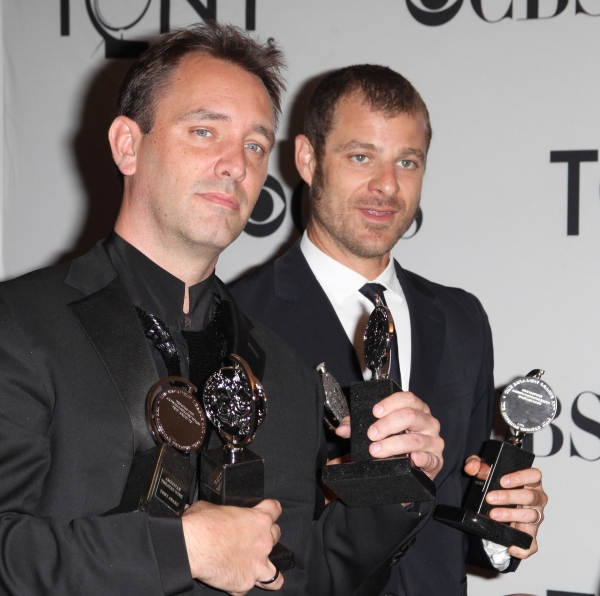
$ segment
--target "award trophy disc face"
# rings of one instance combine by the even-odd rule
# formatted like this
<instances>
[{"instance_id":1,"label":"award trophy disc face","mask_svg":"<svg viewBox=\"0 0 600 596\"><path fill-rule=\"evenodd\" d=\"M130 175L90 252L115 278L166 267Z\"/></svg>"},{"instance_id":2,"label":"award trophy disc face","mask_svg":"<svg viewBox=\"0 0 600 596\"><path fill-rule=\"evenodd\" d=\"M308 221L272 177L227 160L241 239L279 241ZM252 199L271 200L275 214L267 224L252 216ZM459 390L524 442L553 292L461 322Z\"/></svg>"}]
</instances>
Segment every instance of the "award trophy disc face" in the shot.
<instances>
[{"instance_id":1,"label":"award trophy disc face","mask_svg":"<svg viewBox=\"0 0 600 596\"><path fill-rule=\"evenodd\" d=\"M370 441L367 436L367 430L376 420L372 413L373 407L384 398L401 390L394 380L387 378L390 367L390 353L395 330L390 310L383 305L379 297L375 296L376 306L369 318L364 337L364 348L365 360L374 377L369 381L352 383L350 401L351 423L351 462L325 466L322 472L323 483L350 507L358 507L402 503L432 501L435 495L435 484L425 473L413 466L409 455L380 459L373 458L369 452Z\"/></svg>"},{"instance_id":2,"label":"award trophy disc face","mask_svg":"<svg viewBox=\"0 0 600 596\"><path fill-rule=\"evenodd\" d=\"M510 428L509 435L505 441L491 440L486 443L481 460L491 468L486 479L474 477L471 482L463 508L446 505L438 505L434 512L434 519L482 538L507 547L513 545L525 549L531 546L532 536L526 533L511 527L507 524L490 519L489 514L493 506L485 501L488 491L501 489L500 480L504 475L531 467L535 458L534 454L522 448L522 440L527 434L541 430L550 424L556 415L557 407L557 400L553 391L541 378L544 370L534 369L525 377L519 378L506 387L502 394L500 403L502 416Z\"/></svg>"},{"instance_id":3,"label":"award trophy disc face","mask_svg":"<svg viewBox=\"0 0 600 596\"><path fill-rule=\"evenodd\" d=\"M262 385L254 376L245 360L233 353L229 358L230 362L208 378L203 391L203 401L207 417L217 429L225 444L221 447L201 452L199 492L201 499L217 504L245 507L252 507L264 500L264 460L246 447L254 438L258 428L265 419L267 411L267 399ZM278 542L273 549L269 558L281 572L294 567L294 554Z\"/></svg>"},{"instance_id":4,"label":"award trophy disc face","mask_svg":"<svg viewBox=\"0 0 600 596\"><path fill-rule=\"evenodd\" d=\"M130 471L119 507L110 513L141 510L146 511L155 516L167 517L181 515L187 502L195 472L194 468L182 453L189 453L200 448L205 439L207 426L206 417L201 405L195 397L196 387L188 381L180 377L170 376L156 383L149 392L146 402L146 418L149 430L158 445L135 456Z\"/></svg>"}]
</instances>

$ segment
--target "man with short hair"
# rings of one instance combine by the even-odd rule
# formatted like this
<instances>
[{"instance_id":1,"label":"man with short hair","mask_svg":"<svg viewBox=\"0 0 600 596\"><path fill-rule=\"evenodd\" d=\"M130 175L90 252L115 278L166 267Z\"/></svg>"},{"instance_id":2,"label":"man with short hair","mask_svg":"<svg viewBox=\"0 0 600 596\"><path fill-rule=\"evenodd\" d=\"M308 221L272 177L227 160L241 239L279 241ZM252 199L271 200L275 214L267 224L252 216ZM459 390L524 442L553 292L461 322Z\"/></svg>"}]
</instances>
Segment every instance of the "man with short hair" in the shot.
<instances>
[{"instance_id":1,"label":"man with short hair","mask_svg":"<svg viewBox=\"0 0 600 596\"><path fill-rule=\"evenodd\" d=\"M112 155L124 179L123 201L113 234L80 259L0 283L0 593L14 595L158 595L225 593L238 596L257 588L295 595L371 594L381 583L382 572L429 517L432 506L415 515L398 506L349 510L338 502L326 506L316 478L326 456L321 423L323 402L316 374L273 333L244 315L213 271L219 255L243 230L264 182L280 108L282 55L276 47L257 43L235 27L212 24L166 34L131 67L120 93L118 113L108 132ZM222 506L192 501L181 517L156 517L142 511L116 513L134 456L154 447L145 413L146 396L157 381L173 375L186 377L199 388L232 352L242 357L264 386L270 410L253 443L253 450L265 460L265 500L252 508ZM434 478L443 464L437 423L423 404L413 403L421 432L416 434L424 469ZM405 447L392 436L399 431L397 403L387 400L376 424L383 452ZM296 567L282 576L268 557L279 538L296 556ZM212 432L210 447L221 446L216 432Z\"/></svg>"},{"instance_id":2,"label":"man with short hair","mask_svg":"<svg viewBox=\"0 0 600 596\"><path fill-rule=\"evenodd\" d=\"M492 341L487 317L478 299L462 290L440 286L403 269L390 255L393 247L414 221L419 205L427 154L432 134L428 111L420 95L404 77L388 68L375 65L356 65L327 73L315 90L308 105L304 134L296 137L296 168L310 188L310 215L305 234L285 255L232 285L231 291L242 308L284 338L313 366L323 362L346 390L352 382L371 378L363 359L362 336L377 292L390 308L397 332L397 345L392 347L390 374L404 390L396 396L422 398L441 425L441 435L445 442L444 466L436 478L437 502L460 507L467 485L467 477L461 475L462 468L471 475L484 473L477 455L490 435L494 400ZM495 504L520 504L523 508L495 508L490 517L512 523L535 538L528 552L513 546L507 550L488 543L484 554L481 541L431 519L393 571L384 593L407 596L441 594L449 596L466 594L465 552L469 541L468 561L484 565L502 570L514 570L519 560L537 552L536 533L546 501L539 470L531 469L504 476L503 486L521 489L492 491L487 498ZM336 430L338 437L348 437L348 424L343 424ZM330 455L338 455L339 445L330 441ZM369 438L378 439L370 429Z\"/></svg>"}]
</instances>

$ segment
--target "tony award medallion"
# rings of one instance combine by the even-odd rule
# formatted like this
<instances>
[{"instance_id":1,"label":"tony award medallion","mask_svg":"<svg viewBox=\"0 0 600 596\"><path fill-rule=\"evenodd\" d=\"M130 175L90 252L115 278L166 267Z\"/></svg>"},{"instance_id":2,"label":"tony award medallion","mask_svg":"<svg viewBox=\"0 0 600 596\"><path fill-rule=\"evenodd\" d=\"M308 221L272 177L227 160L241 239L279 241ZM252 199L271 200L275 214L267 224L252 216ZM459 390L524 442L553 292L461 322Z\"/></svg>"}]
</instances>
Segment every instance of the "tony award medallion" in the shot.
<instances>
[{"instance_id":1,"label":"tony award medallion","mask_svg":"<svg viewBox=\"0 0 600 596\"><path fill-rule=\"evenodd\" d=\"M509 432L505 441L491 440L486 443L481 460L490 467L487 478L474 477L471 482L463 508L454 507L446 505L438 505L434 512L435 519L466 532L507 547L513 545L525 549L531 546L532 536L526 533L511 527L507 524L489 519L488 514L494 506L487 503L485 499L488 492L501 489L500 480L504 475L531 467L536 456L522 448L522 440L527 434L541 430L550 424L556 415L557 407L557 399L551 388L541 380L544 370L534 369L526 377L518 378L505 388L500 399L500 405L502 416L509 426Z\"/></svg>"},{"instance_id":2,"label":"tony award medallion","mask_svg":"<svg viewBox=\"0 0 600 596\"><path fill-rule=\"evenodd\" d=\"M401 390L394 380L387 378L390 367L390 353L395 331L393 319L389 310L376 294L375 299L376 306L369 318L364 337L364 348L365 360L372 373L372 380L352 383L350 400L351 422L351 462L326 466L321 473L323 481L348 507L356 507L428 501L434 500L435 484L425 473L413 466L409 455L380 459L373 458L369 452L370 441L367 436L367 430L376 420L372 413L373 407L384 398Z\"/></svg>"},{"instance_id":3,"label":"tony award medallion","mask_svg":"<svg viewBox=\"0 0 600 596\"><path fill-rule=\"evenodd\" d=\"M315 368L320 374L325 396L324 409L324 420L326 427L333 431L338 427L342 419L350 414L347 401L338 382L326 369L324 361Z\"/></svg>"},{"instance_id":4,"label":"tony award medallion","mask_svg":"<svg viewBox=\"0 0 600 596\"><path fill-rule=\"evenodd\" d=\"M181 515L187 502L195 471L188 458L183 455L199 449L203 443L206 435L206 417L201 405L195 397L196 387L182 377L172 376L159 381L151 388L146 401L146 419L149 431L158 445L135 456L130 471L119 506L110 513L141 510L146 511L155 516L174 516Z\"/></svg>"},{"instance_id":5,"label":"tony award medallion","mask_svg":"<svg viewBox=\"0 0 600 596\"><path fill-rule=\"evenodd\" d=\"M267 399L262 385L254 376L245 360L233 353L229 358L230 362L209 377L203 390L203 401L207 417L217 429L224 442L224 447L211 449L201 453L199 498L217 504L245 507L252 507L264 500L264 460L246 446L254 439L258 427L264 422L267 411ZM294 567L294 554L278 543L273 549L269 558L281 572Z\"/></svg>"}]
</instances>

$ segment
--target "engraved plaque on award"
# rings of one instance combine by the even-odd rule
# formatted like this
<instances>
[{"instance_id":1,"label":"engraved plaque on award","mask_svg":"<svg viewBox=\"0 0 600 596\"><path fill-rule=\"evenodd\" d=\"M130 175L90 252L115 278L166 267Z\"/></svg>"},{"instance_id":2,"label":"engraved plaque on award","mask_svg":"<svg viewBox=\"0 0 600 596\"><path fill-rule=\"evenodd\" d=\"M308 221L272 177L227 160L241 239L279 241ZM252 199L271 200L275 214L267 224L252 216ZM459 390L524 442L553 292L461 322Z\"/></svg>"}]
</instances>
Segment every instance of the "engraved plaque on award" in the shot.
<instances>
[{"instance_id":1,"label":"engraved plaque on award","mask_svg":"<svg viewBox=\"0 0 600 596\"><path fill-rule=\"evenodd\" d=\"M321 473L323 481L347 506L352 507L431 501L435 495L435 485L427 475L413 465L409 455L405 455L381 459L373 458L369 452L370 441L367 436L367 430L376 420L372 413L373 407L384 398L401 390L394 380L387 378L390 367L390 351L395 331L393 319L389 310L376 294L375 299L376 306L369 318L364 336L364 351L366 363L373 375L372 380L352 383L350 401L351 423L351 462L326 466Z\"/></svg>"},{"instance_id":2,"label":"engraved plaque on award","mask_svg":"<svg viewBox=\"0 0 600 596\"><path fill-rule=\"evenodd\" d=\"M187 503L192 482L196 471L184 454L200 449L206 435L206 418L203 408L194 395L196 387L188 381L180 377L170 376L156 383L149 392L146 402L146 418L149 431L158 445L135 456L129 474L119 506L108 513L135 511L146 511L155 516L165 517L181 515Z\"/></svg>"},{"instance_id":3,"label":"engraved plaque on award","mask_svg":"<svg viewBox=\"0 0 600 596\"><path fill-rule=\"evenodd\" d=\"M246 447L254 438L258 428L264 420L267 412L267 399L262 385L254 376L245 360L233 353L229 358L230 362L208 378L203 391L203 401L207 417L217 429L224 442L224 446L201 452L199 495L201 499L217 504L245 507L252 507L264 500L264 459ZM281 572L294 567L294 554L278 542L273 549L269 558Z\"/></svg>"},{"instance_id":4,"label":"engraved plaque on award","mask_svg":"<svg viewBox=\"0 0 600 596\"><path fill-rule=\"evenodd\" d=\"M536 455L522 448L522 440L527 434L541 430L550 424L556 415L557 407L557 399L551 388L541 380L544 370L535 369L525 377L518 378L505 388L501 396L500 405L502 416L509 426L509 433L505 441L491 440L486 443L482 456L482 462L489 467L489 473L486 478L474 477L471 481L463 508L446 505L438 505L434 512L434 518L441 522L490 541L507 547L513 545L525 549L531 546L532 536L505 523L493 520L487 516L495 506L488 504L485 499L489 491L502 489L500 479L507 474L531 467Z\"/></svg>"}]
</instances>

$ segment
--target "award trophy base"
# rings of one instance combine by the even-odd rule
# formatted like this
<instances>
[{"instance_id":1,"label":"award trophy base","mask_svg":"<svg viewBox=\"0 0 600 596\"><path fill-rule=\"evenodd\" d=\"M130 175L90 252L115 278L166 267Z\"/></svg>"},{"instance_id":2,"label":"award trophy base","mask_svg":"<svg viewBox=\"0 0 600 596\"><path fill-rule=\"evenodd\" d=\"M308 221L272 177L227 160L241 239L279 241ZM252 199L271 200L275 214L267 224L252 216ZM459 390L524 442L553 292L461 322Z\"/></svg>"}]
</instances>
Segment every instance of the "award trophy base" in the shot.
<instances>
[{"instance_id":1,"label":"award trophy base","mask_svg":"<svg viewBox=\"0 0 600 596\"><path fill-rule=\"evenodd\" d=\"M243 507L252 507L264 500L264 460L248 448L233 451L223 448L215 448L201 453L200 477L199 490L201 499L216 504ZM277 542L269 556L270 561L282 572L294 568L294 553Z\"/></svg>"},{"instance_id":2,"label":"award trophy base","mask_svg":"<svg viewBox=\"0 0 600 596\"><path fill-rule=\"evenodd\" d=\"M527 550L531 545L532 536L526 533L511 527L504 523L493 520L488 517L489 513L495 506L488 504L485 499L489 491L501 489L500 480L504 475L531 467L534 460L535 455L515 445L503 441L491 440L486 443L482 457L483 461L489 463L490 471L487 480L472 479L463 508L444 505L439 505L435 508L434 517L438 521L479 537L507 547L513 545Z\"/></svg>"},{"instance_id":3,"label":"award trophy base","mask_svg":"<svg viewBox=\"0 0 600 596\"><path fill-rule=\"evenodd\" d=\"M247 448L237 451L229 451L223 448L215 448L201 453L200 480L199 488L201 499L216 504L243 507L253 507L264 499L264 460Z\"/></svg>"},{"instance_id":4,"label":"award trophy base","mask_svg":"<svg viewBox=\"0 0 600 596\"><path fill-rule=\"evenodd\" d=\"M195 473L194 468L187 459L165 442L138 454L134 458L119 506L107 513L116 513L138 511L145 511L154 516L163 517L173 517L181 515L188 500L189 492Z\"/></svg>"},{"instance_id":5,"label":"award trophy base","mask_svg":"<svg viewBox=\"0 0 600 596\"><path fill-rule=\"evenodd\" d=\"M326 466L322 469L322 481L349 507L359 507L403 503L431 501L435 496L435 486L432 480L422 471L414 467L408 455L384 459L373 459L369 452L370 441L367 436L367 430L376 420L372 413L373 407L384 398L401 390L393 380L386 379L352 383L350 403L352 431L351 436L351 462Z\"/></svg>"}]
</instances>

